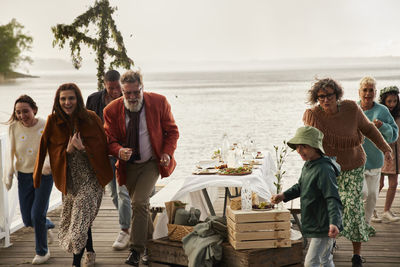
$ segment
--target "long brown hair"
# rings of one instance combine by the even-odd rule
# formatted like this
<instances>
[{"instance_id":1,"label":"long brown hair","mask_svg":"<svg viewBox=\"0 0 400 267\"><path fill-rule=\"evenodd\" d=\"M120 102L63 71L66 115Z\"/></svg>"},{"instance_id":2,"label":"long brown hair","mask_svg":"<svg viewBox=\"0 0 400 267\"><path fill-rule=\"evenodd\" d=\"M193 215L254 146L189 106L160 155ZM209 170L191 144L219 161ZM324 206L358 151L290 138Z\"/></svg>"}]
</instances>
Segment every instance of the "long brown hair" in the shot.
<instances>
[{"instance_id":1,"label":"long brown hair","mask_svg":"<svg viewBox=\"0 0 400 267\"><path fill-rule=\"evenodd\" d=\"M27 103L32 109L35 115L37 114L38 108L36 102L29 96L24 94L17 98L14 104L13 112L11 116L7 122L4 124L10 124L14 122L14 121L18 121L18 119L16 115L16 107L17 103Z\"/></svg>"},{"instance_id":2,"label":"long brown hair","mask_svg":"<svg viewBox=\"0 0 400 267\"><path fill-rule=\"evenodd\" d=\"M74 129L77 128L79 120L83 121L90 122L89 116L84 104L83 98L80 90L78 86L74 83L66 83L61 85L57 90L55 95L52 113L58 116L70 126L71 134ZM62 91L67 91L69 90L74 91L77 101L77 106L73 112L72 117L66 114L61 107L60 102L60 95Z\"/></svg>"}]
</instances>

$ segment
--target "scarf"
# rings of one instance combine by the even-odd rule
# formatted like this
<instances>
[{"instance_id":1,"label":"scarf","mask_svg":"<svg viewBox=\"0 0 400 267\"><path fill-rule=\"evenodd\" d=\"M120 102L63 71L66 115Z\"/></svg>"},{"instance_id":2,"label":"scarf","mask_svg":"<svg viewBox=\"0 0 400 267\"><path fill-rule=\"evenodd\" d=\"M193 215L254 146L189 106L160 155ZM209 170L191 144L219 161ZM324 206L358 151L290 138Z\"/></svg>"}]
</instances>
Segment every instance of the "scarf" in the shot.
<instances>
[{"instance_id":1,"label":"scarf","mask_svg":"<svg viewBox=\"0 0 400 267\"><path fill-rule=\"evenodd\" d=\"M126 139L127 147L132 148L133 153L128 161L129 163L133 163L134 160L140 160L141 158L140 154L139 137L139 132L140 114L143 109L144 105L143 101L142 107L136 112L132 112L125 107L125 113L128 115L129 119L128 126L126 131L127 135Z\"/></svg>"}]
</instances>

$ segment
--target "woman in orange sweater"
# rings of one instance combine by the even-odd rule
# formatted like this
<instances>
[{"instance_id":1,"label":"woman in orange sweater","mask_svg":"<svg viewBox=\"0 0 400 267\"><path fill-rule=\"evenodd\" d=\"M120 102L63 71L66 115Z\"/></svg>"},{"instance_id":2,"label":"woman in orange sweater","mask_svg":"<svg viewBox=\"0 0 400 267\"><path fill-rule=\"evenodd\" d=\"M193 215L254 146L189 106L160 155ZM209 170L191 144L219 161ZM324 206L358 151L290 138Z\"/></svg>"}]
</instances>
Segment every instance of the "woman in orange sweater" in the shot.
<instances>
[{"instance_id":1,"label":"woman in orange sweater","mask_svg":"<svg viewBox=\"0 0 400 267\"><path fill-rule=\"evenodd\" d=\"M353 255L352 260L353 266L362 266L361 249L361 242L368 241L371 230L365 222L362 191L364 178L364 165L366 161L366 156L362 146L363 141L365 136L371 140L381 151L385 153L385 158L391 158L391 149L373 123L370 122L356 102L348 100L341 100L343 93L342 87L333 79L326 78L317 81L309 91L309 102L313 107L305 111L303 118L304 124L318 128L324 135L323 146L327 156L335 156L341 167L341 175L337 178L340 196L343 204L343 230L340 234L352 241L353 247Z\"/></svg>"},{"instance_id":2,"label":"woman in orange sweater","mask_svg":"<svg viewBox=\"0 0 400 267\"><path fill-rule=\"evenodd\" d=\"M41 179L41 172L45 156L48 150L55 185L63 194L63 208L58 236L60 241L60 246L68 252L73 252L73 266L81 267L81 259L86 248L86 256L84 260L84 266L94 266L95 258L92 241L91 226L98 212L102 198L103 188L113 177L108 157L106 136L100 119L94 112L86 110L80 90L74 83L68 83L60 86L56 93L52 114L48 118L41 140L34 172L34 186L39 188Z\"/></svg>"}]
</instances>

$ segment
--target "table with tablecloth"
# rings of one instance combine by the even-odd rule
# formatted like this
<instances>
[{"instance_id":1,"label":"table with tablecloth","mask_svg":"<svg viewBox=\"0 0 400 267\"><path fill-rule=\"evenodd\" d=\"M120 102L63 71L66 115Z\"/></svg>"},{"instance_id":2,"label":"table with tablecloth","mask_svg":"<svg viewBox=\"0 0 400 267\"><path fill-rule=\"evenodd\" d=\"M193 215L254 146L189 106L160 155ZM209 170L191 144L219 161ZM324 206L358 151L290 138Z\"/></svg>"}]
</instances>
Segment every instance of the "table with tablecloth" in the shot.
<instances>
[{"instance_id":1,"label":"table with tablecloth","mask_svg":"<svg viewBox=\"0 0 400 267\"><path fill-rule=\"evenodd\" d=\"M176 200L180 200L188 204L189 207L195 207L201 211L201 219L203 220L211 214L202 190L205 189L212 204L218 197L218 188L223 187L242 187L244 181L250 181L250 189L254 192L261 198L268 200L271 198L272 194L276 192L276 188L274 184L276 168L272 158L271 153L267 151L263 153L264 158L260 161L261 165L256 165L251 174L243 175L221 175L217 174L209 175L196 175L192 174L180 179L172 179L169 183L150 199L150 205L152 208L157 207L164 207L165 202ZM158 238L167 235L167 217L164 211L157 219L155 227L154 238Z\"/></svg>"}]
</instances>

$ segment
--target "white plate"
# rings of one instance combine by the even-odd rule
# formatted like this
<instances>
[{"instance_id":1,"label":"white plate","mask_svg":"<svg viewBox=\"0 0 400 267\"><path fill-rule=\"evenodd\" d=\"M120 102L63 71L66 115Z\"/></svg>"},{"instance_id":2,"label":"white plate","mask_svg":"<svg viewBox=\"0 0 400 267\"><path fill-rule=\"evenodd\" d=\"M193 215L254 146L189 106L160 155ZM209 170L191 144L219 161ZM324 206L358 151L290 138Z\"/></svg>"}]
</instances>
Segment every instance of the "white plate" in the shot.
<instances>
[{"instance_id":1,"label":"white plate","mask_svg":"<svg viewBox=\"0 0 400 267\"><path fill-rule=\"evenodd\" d=\"M219 166L219 161L215 160L201 160L203 161L198 161L196 165L198 167L196 168L203 169L212 169L216 167L217 166Z\"/></svg>"},{"instance_id":2,"label":"white plate","mask_svg":"<svg viewBox=\"0 0 400 267\"><path fill-rule=\"evenodd\" d=\"M262 165L262 161L258 160L247 160L242 163L245 165Z\"/></svg>"},{"instance_id":3,"label":"white plate","mask_svg":"<svg viewBox=\"0 0 400 267\"><path fill-rule=\"evenodd\" d=\"M216 169L198 169L194 171L193 174L198 175L210 175L217 174L218 172L218 170Z\"/></svg>"}]
</instances>

